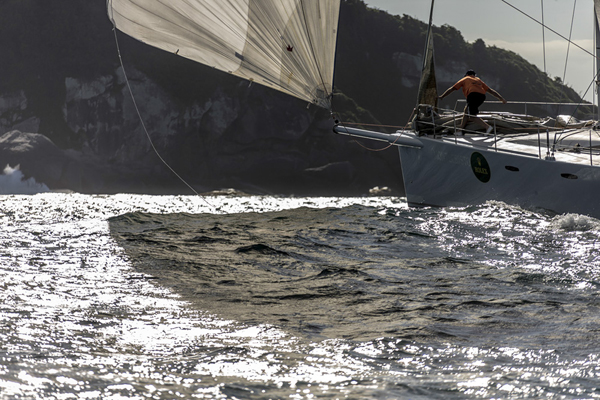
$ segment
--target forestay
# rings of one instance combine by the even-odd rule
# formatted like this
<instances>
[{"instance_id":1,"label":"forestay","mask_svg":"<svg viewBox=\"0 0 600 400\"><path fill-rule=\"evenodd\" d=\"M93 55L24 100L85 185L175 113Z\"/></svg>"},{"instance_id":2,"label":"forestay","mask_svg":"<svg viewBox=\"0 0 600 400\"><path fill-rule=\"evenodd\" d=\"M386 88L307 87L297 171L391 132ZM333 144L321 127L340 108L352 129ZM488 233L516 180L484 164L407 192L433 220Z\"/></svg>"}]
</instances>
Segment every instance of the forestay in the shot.
<instances>
[{"instance_id":1,"label":"forestay","mask_svg":"<svg viewBox=\"0 0 600 400\"><path fill-rule=\"evenodd\" d=\"M339 0L107 0L109 18L119 30L145 43L249 80L281 91L330 110L336 41L340 4Z\"/></svg>"}]
</instances>

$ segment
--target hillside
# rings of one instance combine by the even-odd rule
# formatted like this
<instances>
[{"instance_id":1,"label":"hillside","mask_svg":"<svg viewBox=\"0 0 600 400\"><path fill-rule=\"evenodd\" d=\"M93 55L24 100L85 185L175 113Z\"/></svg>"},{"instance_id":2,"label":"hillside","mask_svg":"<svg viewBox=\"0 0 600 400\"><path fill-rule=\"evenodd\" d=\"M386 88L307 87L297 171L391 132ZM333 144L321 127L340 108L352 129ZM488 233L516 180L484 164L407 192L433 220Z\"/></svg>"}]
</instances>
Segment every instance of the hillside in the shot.
<instances>
[{"instance_id":1,"label":"hillside","mask_svg":"<svg viewBox=\"0 0 600 400\"><path fill-rule=\"evenodd\" d=\"M427 25L407 15L393 16L383 11L367 7L362 0L345 0L342 9L340 26L336 64L336 86L381 121L398 124L406 122L416 100ZM440 93L464 76L465 70L474 69L484 81L497 90L506 98L515 101L580 102L581 98L573 89L548 76L516 53L485 44L481 39L471 43L466 42L460 32L451 26L434 26L435 61L438 89ZM456 96L442 104L453 108ZM529 108L531 112L546 112Z\"/></svg>"},{"instance_id":2,"label":"hillside","mask_svg":"<svg viewBox=\"0 0 600 400\"><path fill-rule=\"evenodd\" d=\"M13 135L0 140L0 162L20 164L23 172L53 187L86 192L189 192L160 162L148 142L127 91L117 55L112 26L106 15L106 0L6 0L0 3L0 78L0 134L14 130L45 135L57 148L51 151L18 145L27 138ZM287 96L150 47L117 32L125 64L146 127L162 156L199 191L230 187L257 193L359 195L374 186L389 186L401 195L402 181L396 150L370 153L349 139L332 134L329 113ZM334 107L344 120L403 125L414 105L419 77L419 68L426 24L407 16L394 16L367 7L361 0L342 0L336 70ZM438 84L440 91L461 77L468 67L485 72L481 78L512 100L580 100L574 91L547 76L515 53L485 45L481 40L468 44L452 26L435 27Z\"/></svg>"}]
</instances>

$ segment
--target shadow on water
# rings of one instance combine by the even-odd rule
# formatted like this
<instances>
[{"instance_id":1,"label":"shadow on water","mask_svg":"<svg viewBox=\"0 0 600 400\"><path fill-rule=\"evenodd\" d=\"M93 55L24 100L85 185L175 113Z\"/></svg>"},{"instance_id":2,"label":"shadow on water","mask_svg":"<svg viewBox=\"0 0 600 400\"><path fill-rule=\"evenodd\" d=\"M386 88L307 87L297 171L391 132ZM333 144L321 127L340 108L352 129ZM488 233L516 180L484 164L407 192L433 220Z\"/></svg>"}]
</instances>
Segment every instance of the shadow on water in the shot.
<instances>
[{"instance_id":1,"label":"shadow on water","mask_svg":"<svg viewBox=\"0 0 600 400\"><path fill-rule=\"evenodd\" d=\"M500 268L455 256L445 248L434 229L422 229L423 216L413 210L387 212L364 206L353 206L344 208L315 209L303 208L276 212L212 215L130 213L110 219L110 233L124 249L139 272L155 278L154 282L169 287L196 306L224 318L251 324L271 324L312 339L341 338L360 340L391 337L434 343L452 342L476 345L525 345L542 341L559 343L566 334L579 336L582 341L591 339L590 319L575 317L579 309L597 308L600 303L581 293L563 290L565 283L546 274L514 268Z\"/></svg>"}]
</instances>

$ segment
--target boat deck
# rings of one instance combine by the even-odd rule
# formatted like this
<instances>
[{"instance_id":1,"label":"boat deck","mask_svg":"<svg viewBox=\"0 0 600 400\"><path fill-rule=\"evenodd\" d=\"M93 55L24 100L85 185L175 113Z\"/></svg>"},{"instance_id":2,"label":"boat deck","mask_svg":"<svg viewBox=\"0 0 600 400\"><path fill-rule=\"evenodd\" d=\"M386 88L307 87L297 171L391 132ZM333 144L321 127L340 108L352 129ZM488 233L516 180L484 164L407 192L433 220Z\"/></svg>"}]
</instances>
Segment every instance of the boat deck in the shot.
<instances>
[{"instance_id":1,"label":"boat deck","mask_svg":"<svg viewBox=\"0 0 600 400\"><path fill-rule=\"evenodd\" d=\"M549 159L553 157L555 161L585 165L600 166L600 128L596 121L576 121L570 117L565 121L563 116L553 119L503 113L486 113L478 116L495 129L487 135L485 132L472 130L476 125L472 123L468 125L465 130L458 129L463 114L437 115L434 120L429 116L415 120L419 135L457 144L488 150L509 153L517 155L536 158Z\"/></svg>"}]
</instances>

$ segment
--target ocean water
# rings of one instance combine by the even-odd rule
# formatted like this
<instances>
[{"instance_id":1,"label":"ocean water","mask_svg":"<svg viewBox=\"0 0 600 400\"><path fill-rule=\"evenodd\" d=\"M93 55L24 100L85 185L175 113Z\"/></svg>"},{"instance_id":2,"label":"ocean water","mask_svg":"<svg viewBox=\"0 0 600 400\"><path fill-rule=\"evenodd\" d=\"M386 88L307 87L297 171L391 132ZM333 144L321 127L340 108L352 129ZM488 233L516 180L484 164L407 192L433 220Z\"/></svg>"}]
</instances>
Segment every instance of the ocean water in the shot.
<instances>
[{"instance_id":1,"label":"ocean water","mask_svg":"<svg viewBox=\"0 0 600 400\"><path fill-rule=\"evenodd\" d=\"M526 210L497 203L458 209L409 209L400 197L349 198L224 197L45 194L0 196L0 399L405 399L526 398L587 399L600 397L600 221L580 215L557 215L541 210Z\"/></svg>"}]
</instances>

